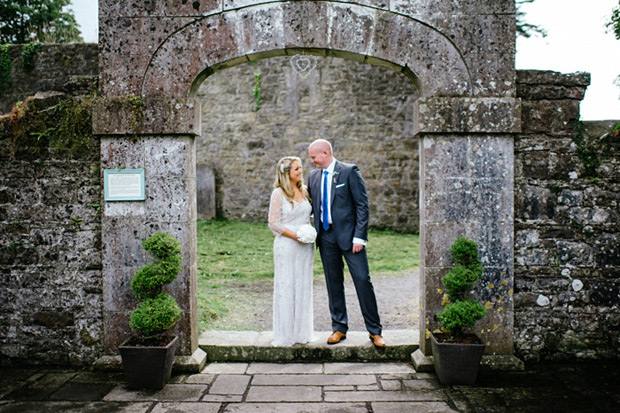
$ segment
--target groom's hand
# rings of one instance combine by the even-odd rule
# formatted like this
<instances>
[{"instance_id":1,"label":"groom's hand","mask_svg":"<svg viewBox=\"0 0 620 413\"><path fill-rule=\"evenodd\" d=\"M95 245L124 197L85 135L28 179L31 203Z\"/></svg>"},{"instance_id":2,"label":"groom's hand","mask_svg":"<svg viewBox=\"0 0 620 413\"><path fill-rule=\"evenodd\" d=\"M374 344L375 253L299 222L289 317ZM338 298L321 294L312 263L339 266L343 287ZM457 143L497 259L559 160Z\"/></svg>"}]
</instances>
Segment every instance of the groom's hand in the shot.
<instances>
[{"instance_id":1,"label":"groom's hand","mask_svg":"<svg viewBox=\"0 0 620 413\"><path fill-rule=\"evenodd\" d=\"M363 244L353 243L352 251L354 254L360 252L364 247L364 245Z\"/></svg>"}]
</instances>

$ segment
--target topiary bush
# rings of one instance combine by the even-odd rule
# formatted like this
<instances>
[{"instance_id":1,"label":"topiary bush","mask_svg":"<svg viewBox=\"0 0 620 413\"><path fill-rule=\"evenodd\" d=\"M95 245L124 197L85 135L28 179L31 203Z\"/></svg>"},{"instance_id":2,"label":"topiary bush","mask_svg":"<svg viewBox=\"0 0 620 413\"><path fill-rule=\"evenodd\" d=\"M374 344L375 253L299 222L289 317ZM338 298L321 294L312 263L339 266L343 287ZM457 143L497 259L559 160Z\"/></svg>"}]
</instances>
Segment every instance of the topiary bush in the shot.
<instances>
[{"instance_id":1,"label":"topiary bush","mask_svg":"<svg viewBox=\"0 0 620 413\"><path fill-rule=\"evenodd\" d=\"M181 247L179 242L176 238L169 234L158 232L142 242L144 249L152 253L155 257L154 263L148 264L137 270L132 279L131 288L139 301L137 308L133 311L130 317L130 327L139 333L143 338L158 336L175 325L180 319L182 311L173 297L161 291L164 285L175 280L181 268Z\"/></svg>"},{"instance_id":2,"label":"topiary bush","mask_svg":"<svg viewBox=\"0 0 620 413\"><path fill-rule=\"evenodd\" d=\"M484 270L480 262L477 245L474 241L464 238L458 238L453 244L450 249L455 267L441 279L448 294L449 304L436 316L441 326L450 333L450 341L464 341L465 334L464 329L472 326L486 315L486 310L481 303L473 299L465 299L466 296L477 280L481 278Z\"/></svg>"}]
</instances>

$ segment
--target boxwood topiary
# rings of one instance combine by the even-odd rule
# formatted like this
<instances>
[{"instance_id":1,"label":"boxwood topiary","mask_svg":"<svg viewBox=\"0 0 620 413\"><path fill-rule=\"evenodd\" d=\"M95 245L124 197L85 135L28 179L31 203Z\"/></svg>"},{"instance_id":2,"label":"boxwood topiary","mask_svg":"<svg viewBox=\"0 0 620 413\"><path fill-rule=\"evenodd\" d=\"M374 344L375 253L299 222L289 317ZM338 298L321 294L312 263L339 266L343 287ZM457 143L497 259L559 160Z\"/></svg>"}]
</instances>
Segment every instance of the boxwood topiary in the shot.
<instances>
[{"instance_id":1,"label":"boxwood topiary","mask_svg":"<svg viewBox=\"0 0 620 413\"><path fill-rule=\"evenodd\" d=\"M148 264L137 270L132 279L131 288L139 301L137 308L133 311L130 317L130 327L144 337L150 337L160 335L167 330L173 327L180 319L182 311L173 297L161 291L164 285L174 281L181 269L181 247L179 242L176 238L169 234L158 232L143 242L143 247L155 256L155 263Z\"/></svg>"},{"instance_id":2,"label":"boxwood topiary","mask_svg":"<svg viewBox=\"0 0 620 413\"><path fill-rule=\"evenodd\" d=\"M466 299L465 297L477 280L482 277L483 271L479 257L477 244L473 241L465 238L458 238L450 248L455 267L444 276L442 280L448 294L449 304L436 316L441 326L450 333L450 341L464 341L465 336L464 328L471 327L486 315L486 309L477 301L473 299Z\"/></svg>"}]
</instances>

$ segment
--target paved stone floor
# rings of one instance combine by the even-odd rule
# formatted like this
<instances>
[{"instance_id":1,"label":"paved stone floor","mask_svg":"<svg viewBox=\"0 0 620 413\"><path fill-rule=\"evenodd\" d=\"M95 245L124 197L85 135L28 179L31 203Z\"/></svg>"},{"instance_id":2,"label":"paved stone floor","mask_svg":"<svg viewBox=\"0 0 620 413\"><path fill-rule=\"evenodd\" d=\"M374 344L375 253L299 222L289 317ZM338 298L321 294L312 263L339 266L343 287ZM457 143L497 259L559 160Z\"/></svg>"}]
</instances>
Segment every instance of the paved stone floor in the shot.
<instances>
[{"instance_id":1,"label":"paved stone floor","mask_svg":"<svg viewBox=\"0 0 620 413\"><path fill-rule=\"evenodd\" d=\"M56 369L0 369L0 412L124 412L128 413L195 412L468 412L620 412L620 368L617 361L582 364L548 364L531 367L522 372L483 372L475 386L440 386L434 374L416 373L409 363L332 363L298 364L242 363L208 363L200 374L174 376L171 383L159 391L131 391L124 388L122 374Z\"/></svg>"}]
</instances>

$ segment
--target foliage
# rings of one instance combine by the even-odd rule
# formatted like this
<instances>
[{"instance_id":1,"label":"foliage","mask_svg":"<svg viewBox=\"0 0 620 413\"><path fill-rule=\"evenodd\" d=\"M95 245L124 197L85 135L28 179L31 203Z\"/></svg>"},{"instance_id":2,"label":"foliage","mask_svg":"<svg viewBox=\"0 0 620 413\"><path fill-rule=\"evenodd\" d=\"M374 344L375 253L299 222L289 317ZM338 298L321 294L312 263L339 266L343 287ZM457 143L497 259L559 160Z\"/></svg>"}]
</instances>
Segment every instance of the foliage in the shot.
<instances>
[{"instance_id":1,"label":"foliage","mask_svg":"<svg viewBox=\"0 0 620 413\"><path fill-rule=\"evenodd\" d=\"M607 28L610 29L616 38L616 39L620 40L620 1L619 1L617 6L612 10L612 14L610 18L610 20L606 25Z\"/></svg>"},{"instance_id":2,"label":"foliage","mask_svg":"<svg viewBox=\"0 0 620 413\"><path fill-rule=\"evenodd\" d=\"M547 31L538 25L526 23L525 18L526 13L521 10L520 7L521 4L531 3L536 0L517 0L516 3L517 10L516 13L516 30L517 36L521 36L525 38L529 38L535 35L539 35L542 37L547 37Z\"/></svg>"},{"instance_id":3,"label":"foliage","mask_svg":"<svg viewBox=\"0 0 620 413\"><path fill-rule=\"evenodd\" d=\"M464 238L458 238L453 244L450 249L452 256L453 261L456 265L460 265L468 267L476 266L480 266L480 261L478 255L478 251L476 243L468 239Z\"/></svg>"},{"instance_id":4,"label":"foliage","mask_svg":"<svg viewBox=\"0 0 620 413\"><path fill-rule=\"evenodd\" d=\"M41 110L36 106L34 99L30 98L16 104L10 113L2 118L3 133L9 136L11 153L15 158L29 159L38 158L49 152L56 156L76 158L85 155L94 147L95 141L92 134L92 113L93 97L85 97L81 98L68 98L61 101L53 107Z\"/></svg>"},{"instance_id":5,"label":"foliage","mask_svg":"<svg viewBox=\"0 0 620 413\"><path fill-rule=\"evenodd\" d=\"M34 57L37 51L41 48L41 44L37 43L30 43L23 46L22 53L22 66L25 71L30 71L34 69Z\"/></svg>"},{"instance_id":6,"label":"foliage","mask_svg":"<svg viewBox=\"0 0 620 413\"><path fill-rule=\"evenodd\" d=\"M182 311L173 297L165 293L162 293L153 298L147 298L139 302L137 308L131 313L130 320L130 327L134 330L139 331L142 335L147 336L159 335L174 326L180 319Z\"/></svg>"},{"instance_id":7,"label":"foliage","mask_svg":"<svg viewBox=\"0 0 620 413\"><path fill-rule=\"evenodd\" d=\"M12 62L11 58L8 44L0 44L0 90L6 89L12 86L11 74L12 68Z\"/></svg>"},{"instance_id":8,"label":"foliage","mask_svg":"<svg viewBox=\"0 0 620 413\"><path fill-rule=\"evenodd\" d=\"M482 275L484 269L480 266L475 266L469 267L461 265L457 265L441 279L451 299L458 300L463 300L465 295Z\"/></svg>"},{"instance_id":9,"label":"foliage","mask_svg":"<svg viewBox=\"0 0 620 413\"><path fill-rule=\"evenodd\" d=\"M0 43L17 43L22 44L34 42L41 43L56 43L81 42L82 40L78 25L72 11L63 11L64 7L70 5L70 0L0 0Z\"/></svg>"},{"instance_id":10,"label":"foliage","mask_svg":"<svg viewBox=\"0 0 620 413\"><path fill-rule=\"evenodd\" d=\"M591 178L592 182L597 182L597 170L600 165L603 158L608 151L610 143L610 138L616 138L620 136L620 124L617 124L608 132L599 137L593 137L586 133L583 122L580 121L575 124L575 133L572 138L573 142L577 148L576 153L584 168L584 176Z\"/></svg>"},{"instance_id":11,"label":"foliage","mask_svg":"<svg viewBox=\"0 0 620 413\"><path fill-rule=\"evenodd\" d=\"M477 244L473 241L465 238L457 238L450 249L455 267L441 279L448 293L449 303L436 317L443 328L449 331L455 341L464 336L463 328L473 327L477 321L483 318L487 311L478 301L464 297L478 279L482 277L483 269L480 263Z\"/></svg>"},{"instance_id":12,"label":"foliage","mask_svg":"<svg viewBox=\"0 0 620 413\"><path fill-rule=\"evenodd\" d=\"M485 309L478 301L471 299L467 300L460 300L447 304L443 311L437 315L439 321L445 329L456 332L463 329L463 328L475 326L476 322L484 317L486 313ZM459 336L455 333L454 336Z\"/></svg>"},{"instance_id":13,"label":"foliage","mask_svg":"<svg viewBox=\"0 0 620 413\"><path fill-rule=\"evenodd\" d=\"M139 269L132 278L131 287L139 302L137 307L132 313L130 319L130 327L144 336L159 335L172 327L180 320L181 310L173 297L161 291L162 287L176 278L181 268L181 247L179 241L171 235L159 231L143 242L144 249L152 253L155 257L154 263L148 264Z\"/></svg>"},{"instance_id":14,"label":"foliage","mask_svg":"<svg viewBox=\"0 0 620 413\"><path fill-rule=\"evenodd\" d=\"M253 93L255 102L255 106L256 107L251 110L255 112L261 109L261 105L260 103L262 91L260 83L261 78L260 76L260 72L255 72L254 74L254 78L255 82L254 84Z\"/></svg>"}]
</instances>

